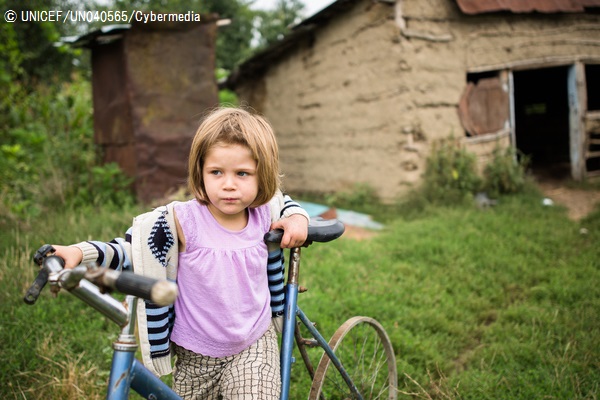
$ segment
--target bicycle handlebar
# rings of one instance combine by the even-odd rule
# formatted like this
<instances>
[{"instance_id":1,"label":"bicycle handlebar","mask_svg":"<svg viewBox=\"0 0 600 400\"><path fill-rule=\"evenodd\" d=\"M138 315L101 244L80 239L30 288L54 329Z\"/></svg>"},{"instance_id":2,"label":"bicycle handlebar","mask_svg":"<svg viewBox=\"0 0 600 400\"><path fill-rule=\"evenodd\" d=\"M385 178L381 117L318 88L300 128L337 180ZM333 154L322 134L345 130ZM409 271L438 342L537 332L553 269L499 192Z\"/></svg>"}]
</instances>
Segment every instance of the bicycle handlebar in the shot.
<instances>
[{"instance_id":1,"label":"bicycle handlebar","mask_svg":"<svg viewBox=\"0 0 600 400\"><path fill-rule=\"evenodd\" d=\"M308 233L305 245L315 242L328 242L338 238L344 233L345 229L343 223L336 219L330 219L328 220L320 218L311 218L308 228ZM266 242L273 243L280 243L283 237L283 230L279 229L269 231L265 234L264 239Z\"/></svg>"},{"instance_id":2,"label":"bicycle handlebar","mask_svg":"<svg viewBox=\"0 0 600 400\"><path fill-rule=\"evenodd\" d=\"M176 299L178 292L176 284L165 280L159 280L135 274L136 273L125 271L121 272L109 269L103 269L99 277L86 276L95 283L99 283L102 286L108 287L123 293L128 294L151 301L157 305L164 306L172 304Z\"/></svg>"},{"instance_id":3,"label":"bicycle handlebar","mask_svg":"<svg viewBox=\"0 0 600 400\"><path fill-rule=\"evenodd\" d=\"M46 283L50 281L53 286L53 292L57 292L61 288L71 291L78 288L81 281L88 280L100 287L102 292L114 290L148 300L160 306L170 305L175 301L178 291L176 284L165 280L158 280L124 271L122 272L103 267L94 266L81 266L74 269L64 270L64 260L53 254L55 250L49 245L44 245L35 253L34 260L41 268L35 280L26 293L24 302L31 305L35 303Z\"/></svg>"},{"instance_id":4,"label":"bicycle handlebar","mask_svg":"<svg viewBox=\"0 0 600 400\"><path fill-rule=\"evenodd\" d=\"M58 272L64 268L64 260L58 257L51 255L56 251L50 244L45 244L37 250L33 258L34 262L41 267L42 267L33 283L24 296L25 303L32 305L35 303L41 292L47 283L51 272ZM54 265L43 268L43 264L44 260L51 257L56 257L60 264L55 266Z\"/></svg>"},{"instance_id":5,"label":"bicycle handlebar","mask_svg":"<svg viewBox=\"0 0 600 400\"><path fill-rule=\"evenodd\" d=\"M30 288L27 291L24 297L25 304L33 305L36 301L45 285L47 284L49 274L45 269L41 269L38 274Z\"/></svg>"}]
</instances>

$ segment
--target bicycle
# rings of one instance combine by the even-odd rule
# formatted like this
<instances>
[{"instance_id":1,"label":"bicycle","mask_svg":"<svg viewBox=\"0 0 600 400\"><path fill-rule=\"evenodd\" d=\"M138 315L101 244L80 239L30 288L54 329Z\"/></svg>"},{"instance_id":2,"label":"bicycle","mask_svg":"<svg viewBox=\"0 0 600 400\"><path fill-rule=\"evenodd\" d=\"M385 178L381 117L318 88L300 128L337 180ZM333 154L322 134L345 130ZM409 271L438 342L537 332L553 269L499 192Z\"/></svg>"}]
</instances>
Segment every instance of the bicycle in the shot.
<instances>
[{"instance_id":1,"label":"bicycle","mask_svg":"<svg viewBox=\"0 0 600 400\"><path fill-rule=\"evenodd\" d=\"M395 356L391 342L384 328L373 318L358 316L350 318L337 329L328 343L298 305L298 294L303 291L298 284L301 248L292 248L289 253L288 276L285 288L285 304L280 356L282 388L281 399L287 400L289 396L292 366L296 362L293 354L295 342L312 382L308 398L312 400L339 399L382 399L395 400L397 396L397 373ZM48 244L37 250L34 260L41 268L39 273L24 299L27 304L34 304L44 286L49 283L53 293L65 289L107 317L121 327L121 332L113 344L113 356L107 390L107 400L128 399L130 388L145 398L172 400L181 399L176 393L135 359L135 353L138 347L135 333L137 298L147 299L159 305L166 305L174 303L177 293L177 286L171 282L154 280L126 271L121 272L93 265L81 265L72 269L64 269L64 261L53 254L53 248ZM345 226L337 220L316 220L312 219L304 248L314 242L329 242L341 236ZM312 364L306 348L321 347L324 352L316 368ZM265 242L281 242L282 231L274 230L265 234ZM108 293L115 290L127 295L123 304ZM303 337L300 330L302 324L311 335L311 339Z\"/></svg>"}]
</instances>

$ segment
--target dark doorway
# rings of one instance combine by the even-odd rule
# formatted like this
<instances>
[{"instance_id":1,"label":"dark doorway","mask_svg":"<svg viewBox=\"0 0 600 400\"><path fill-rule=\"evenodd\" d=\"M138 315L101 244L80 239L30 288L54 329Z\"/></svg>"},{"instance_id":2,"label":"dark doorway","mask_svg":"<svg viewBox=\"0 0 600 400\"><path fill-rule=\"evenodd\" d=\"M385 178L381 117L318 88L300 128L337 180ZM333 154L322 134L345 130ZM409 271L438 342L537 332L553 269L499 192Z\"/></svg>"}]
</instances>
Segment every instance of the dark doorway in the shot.
<instances>
[{"instance_id":1,"label":"dark doorway","mask_svg":"<svg viewBox=\"0 0 600 400\"><path fill-rule=\"evenodd\" d=\"M600 65L590 64L592 65L585 65L585 69L587 101L587 111L600 111Z\"/></svg>"},{"instance_id":2,"label":"dark doorway","mask_svg":"<svg viewBox=\"0 0 600 400\"><path fill-rule=\"evenodd\" d=\"M600 64L585 65L586 94L587 96L587 111L596 115L596 121L600 112ZM587 132L588 136L588 154L590 157L586 159L586 167L588 175L600 176L600 123L595 123L591 129Z\"/></svg>"},{"instance_id":3,"label":"dark doorway","mask_svg":"<svg viewBox=\"0 0 600 400\"><path fill-rule=\"evenodd\" d=\"M513 71L514 87L515 133L517 149L530 158L530 165L535 175L543 175L555 178L566 178L570 176L569 106L568 101L568 88L567 81L568 67L555 67L532 70Z\"/></svg>"}]
</instances>

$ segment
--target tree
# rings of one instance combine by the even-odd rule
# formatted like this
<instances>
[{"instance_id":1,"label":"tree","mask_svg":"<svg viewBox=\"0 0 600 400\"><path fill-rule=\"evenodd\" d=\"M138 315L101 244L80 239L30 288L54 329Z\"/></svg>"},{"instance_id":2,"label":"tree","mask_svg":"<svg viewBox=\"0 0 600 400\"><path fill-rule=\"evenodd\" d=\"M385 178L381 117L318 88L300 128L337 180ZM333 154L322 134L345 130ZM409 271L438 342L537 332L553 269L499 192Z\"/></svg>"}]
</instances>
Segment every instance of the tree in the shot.
<instances>
[{"instance_id":1,"label":"tree","mask_svg":"<svg viewBox=\"0 0 600 400\"><path fill-rule=\"evenodd\" d=\"M232 23L219 29L216 47L217 67L231 71L241 62L249 57L259 48L263 48L278 40L288 32L291 25L298 22L304 6L301 0L279 0L274 10L260 11L251 10L252 0L114 0L110 2L94 0L83 1L69 0L32 0L25 2L18 0L0 0L1 9L15 11L19 16L22 11L75 10L91 11L112 10L170 12L181 12L194 11L200 13L217 13L221 19L230 19ZM36 22L23 22L18 20L14 23L3 23L0 29L0 48L4 57L0 62L0 82L8 82L17 80L24 84L33 85L37 82L61 81L68 79L74 68L74 64L81 55L81 51L66 45L59 46L61 37L82 34L106 24L101 21L80 21L76 23Z\"/></svg>"},{"instance_id":2,"label":"tree","mask_svg":"<svg viewBox=\"0 0 600 400\"><path fill-rule=\"evenodd\" d=\"M233 70L238 64L252 55L258 48L262 48L278 40L289 31L289 27L300 20L299 16L304 8L303 3L299 0L278 0L275 10L257 11L251 9L252 0L171 0L167 2L160 0L135 0L131 1L115 0L114 5L117 9L162 12L179 12L194 11L204 13L216 13L222 19L228 19L232 22L226 26L220 28L217 36L216 51L217 67L229 71Z\"/></svg>"},{"instance_id":3,"label":"tree","mask_svg":"<svg viewBox=\"0 0 600 400\"><path fill-rule=\"evenodd\" d=\"M218 14L220 18L232 20L230 24L219 29L217 37L217 47L216 51L217 63L217 67L230 71L243 60L250 56L252 52L252 39L254 35L254 20L256 16L256 12L250 9L250 3L243 0L208 0L206 2L210 11Z\"/></svg>"},{"instance_id":4,"label":"tree","mask_svg":"<svg viewBox=\"0 0 600 400\"><path fill-rule=\"evenodd\" d=\"M62 37L73 33L73 25L47 21L22 21L21 12L77 9L79 4L75 1L63 0L33 0L26 2L15 0L0 0L0 9L14 11L18 17L14 23L3 23L0 32L0 43L7 43L18 55L12 54L11 59L12 66L2 65L4 74L10 73L12 82L16 80L26 86L30 87L38 82L50 82L54 80L62 81L68 78L74 66L73 61L77 55L77 51L67 46L62 46L58 43Z\"/></svg>"},{"instance_id":5,"label":"tree","mask_svg":"<svg viewBox=\"0 0 600 400\"><path fill-rule=\"evenodd\" d=\"M285 35L289 33L292 26L300 21L300 16L304 8L304 4L299 0L278 0L275 9L270 11L258 11L257 16L258 22L256 26L259 34L258 47L263 48L281 39Z\"/></svg>"}]
</instances>

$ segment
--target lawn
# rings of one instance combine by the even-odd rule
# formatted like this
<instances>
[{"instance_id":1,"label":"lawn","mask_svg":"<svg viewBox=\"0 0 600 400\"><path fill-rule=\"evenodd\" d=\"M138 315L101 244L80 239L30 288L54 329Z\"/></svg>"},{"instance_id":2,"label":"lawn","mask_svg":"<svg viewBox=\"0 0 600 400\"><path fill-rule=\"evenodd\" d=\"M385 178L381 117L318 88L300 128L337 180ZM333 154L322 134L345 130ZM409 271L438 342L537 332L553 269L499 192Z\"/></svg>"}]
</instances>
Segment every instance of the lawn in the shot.
<instances>
[{"instance_id":1,"label":"lawn","mask_svg":"<svg viewBox=\"0 0 600 400\"><path fill-rule=\"evenodd\" d=\"M301 306L327 338L345 320L354 315L368 315L382 322L392 340L397 357L400 398L499 399L596 399L600 390L600 265L600 209L580 221L572 221L563 208L543 206L539 193L502 198L495 207L482 210L475 207L430 208L418 213L399 212L386 218L386 228L376 236L360 241L345 237L327 244L315 244L303 251L301 284L310 290L299 297ZM0 248L4 256L0 264L0 311L4 317L0 329L1 351L6 361L0 368L2 382L1 399L102 398L110 360L110 346L119 329L65 292L54 299L45 292L34 307L23 304L22 296L36 273L30 256L42 243L70 243L90 238L107 240L124 232L138 208L117 211L81 209L23 224L1 227ZM299 364L294 368L293 399L307 398L307 378Z\"/></svg>"}]
</instances>

